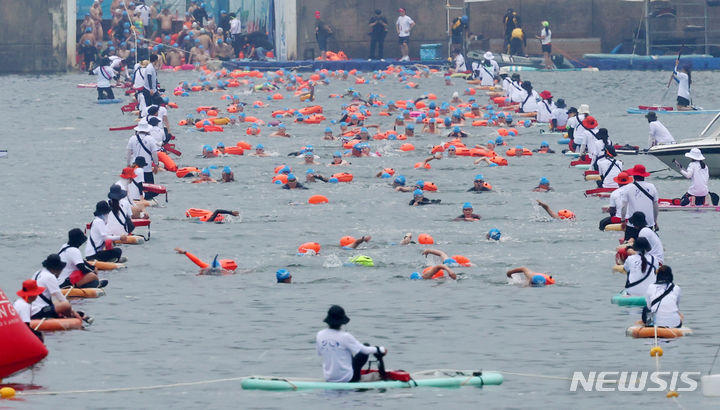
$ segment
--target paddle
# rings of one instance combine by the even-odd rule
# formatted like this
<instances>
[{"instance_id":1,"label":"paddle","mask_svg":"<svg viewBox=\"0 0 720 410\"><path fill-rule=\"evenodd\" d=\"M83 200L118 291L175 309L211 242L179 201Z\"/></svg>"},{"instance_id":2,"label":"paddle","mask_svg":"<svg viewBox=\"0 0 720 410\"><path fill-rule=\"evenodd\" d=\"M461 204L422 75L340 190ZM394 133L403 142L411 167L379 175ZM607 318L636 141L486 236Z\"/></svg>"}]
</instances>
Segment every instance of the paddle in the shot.
<instances>
[{"instance_id":1,"label":"paddle","mask_svg":"<svg viewBox=\"0 0 720 410\"><path fill-rule=\"evenodd\" d=\"M684 48L684 43L683 43L680 48L675 62L673 72L672 72L667 85L666 89L661 98L660 103L662 104L666 97L671 85L678 67L681 55Z\"/></svg>"}]
</instances>

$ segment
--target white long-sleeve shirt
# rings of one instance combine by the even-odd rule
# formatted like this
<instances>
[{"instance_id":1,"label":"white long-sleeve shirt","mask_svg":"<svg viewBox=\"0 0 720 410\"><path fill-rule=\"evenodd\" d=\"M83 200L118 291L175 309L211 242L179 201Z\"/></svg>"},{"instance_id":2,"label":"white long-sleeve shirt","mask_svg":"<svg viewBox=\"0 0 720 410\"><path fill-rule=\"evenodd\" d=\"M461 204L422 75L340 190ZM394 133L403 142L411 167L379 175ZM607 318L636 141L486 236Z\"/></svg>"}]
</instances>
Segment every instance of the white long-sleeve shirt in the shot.
<instances>
[{"instance_id":1,"label":"white long-sleeve shirt","mask_svg":"<svg viewBox=\"0 0 720 410\"><path fill-rule=\"evenodd\" d=\"M88 235L88 239L86 242L85 253L88 258L94 255L98 252L104 249L105 241L106 239L115 240L119 240L121 235L113 235L108 232L106 223L104 219L96 216L92 222Z\"/></svg>"},{"instance_id":2,"label":"white long-sleeve shirt","mask_svg":"<svg viewBox=\"0 0 720 410\"><path fill-rule=\"evenodd\" d=\"M680 170L683 176L691 180L691 185L686 192L693 196L704 196L708 195L709 168L706 164L704 170L698 161L693 161L688 165L687 170Z\"/></svg>"},{"instance_id":3,"label":"white long-sleeve shirt","mask_svg":"<svg viewBox=\"0 0 720 410\"><path fill-rule=\"evenodd\" d=\"M340 330L336 330L328 328L318 332L316 338L316 347L318 354L323 360L323 370L325 380L329 382L347 382L351 380L353 375L352 361L353 356L361 352L369 355L377 352L375 346L365 346L354 338L350 333Z\"/></svg>"},{"instance_id":4,"label":"white long-sleeve shirt","mask_svg":"<svg viewBox=\"0 0 720 410\"><path fill-rule=\"evenodd\" d=\"M127 165L130 166L134 161L137 156L141 156L145 158L147 165L143 168L144 172L151 172L153 163L158 164L157 152L160 148L154 138L148 134L135 134L129 138L127 146ZM138 140L138 135L143 144ZM148 151L145 150L146 147Z\"/></svg>"},{"instance_id":5,"label":"white long-sleeve shirt","mask_svg":"<svg viewBox=\"0 0 720 410\"><path fill-rule=\"evenodd\" d=\"M664 327L679 327L682 321L679 314L679 303L681 294L681 290L679 286L675 285L672 291L656 304L651 306L652 301L664 293L670 284L655 284L648 285L647 293L645 294L647 307L654 313L654 322L657 326Z\"/></svg>"}]
</instances>

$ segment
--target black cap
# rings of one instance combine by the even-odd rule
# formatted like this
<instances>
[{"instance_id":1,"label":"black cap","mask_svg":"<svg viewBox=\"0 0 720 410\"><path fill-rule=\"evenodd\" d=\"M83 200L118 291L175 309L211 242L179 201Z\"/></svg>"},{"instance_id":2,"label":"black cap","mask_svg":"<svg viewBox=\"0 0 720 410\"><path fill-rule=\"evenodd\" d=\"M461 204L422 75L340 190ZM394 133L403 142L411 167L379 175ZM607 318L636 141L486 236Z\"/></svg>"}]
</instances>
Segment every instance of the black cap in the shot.
<instances>
[{"instance_id":1,"label":"black cap","mask_svg":"<svg viewBox=\"0 0 720 410\"><path fill-rule=\"evenodd\" d=\"M146 121L152 126L157 126L160 122L160 120L156 117L151 117Z\"/></svg>"},{"instance_id":2,"label":"black cap","mask_svg":"<svg viewBox=\"0 0 720 410\"><path fill-rule=\"evenodd\" d=\"M93 214L96 216L99 216L107 214L111 212L111 209L107 201L99 201L96 205L96 209Z\"/></svg>"},{"instance_id":3,"label":"black cap","mask_svg":"<svg viewBox=\"0 0 720 410\"><path fill-rule=\"evenodd\" d=\"M134 161L134 164L139 165L137 166L143 167L147 166L147 163L144 157L142 156L137 156Z\"/></svg>"},{"instance_id":4,"label":"black cap","mask_svg":"<svg viewBox=\"0 0 720 410\"><path fill-rule=\"evenodd\" d=\"M559 108L564 108L566 107L566 103L565 103L564 99L561 98L556 101L556 106Z\"/></svg>"},{"instance_id":5,"label":"black cap","mask_svg":"<svg viewBox=\"0 0 720 410\"><path fill-rule=\"evenodd\" d=\"M159 108L157 105L153 105L147 108L149 109L147 110L148 114L152 115L156 115L158 112Z\"/></svg>"},{"instance_id":6,"label":"black cap","mask_svg":"<svg viewBox=\"0 0 720 410\"><path fill-rule=\"evenodd\" d=\"M78 247L84 243L87 239L86 235L78 228L74 228L68 232L68 244L73 247Z\"/></svg>"},{"instance_id":7,"label":"black cap","mask_svg":"<svg viewBox=\"0 0 720 410\"><path fill-rule=\"evenodd\" d=\"M42 262L42 266L49 270L62 270L66 265L66 263L62 261L59 255L55 254L51 254L47 256L46 260Z\"/></svg>"},{"instance_id":8,"label":"black cap","mask_svg":"<svg viewBox=\"0 0 720 410\"><path fill-rule=\"evenodd\" d=\"M635 228L641 228L647 226L646 218L643 212L639 211L637 211L632 214L628 220Z\"/></svg>"},{"instance_id":9,"label":"black cap","mask_svg":"<svg viewBox=\"0 0 720 410\"><path fill-rule=\"evenodd\" d=\"M651 111L646 114L645 117L650 120L657 120L657 114L655 112Z\"/></svg>"},{"instance_id":10,"label":"black cap","mask_svg":"<svg viewBox=\"0 0 720 410\"><path fill-rule=\"evenodd\" d=\"M324 320L324 322L331 326L336 327L345 324L347 324L350 320L346 315L344 310L341 306L337 305L332 305L329 309L326 317Z\"/></svg>"},{"instance_id":11,"label":"black cap","mask_svg":"<svg viewBox=\"0 0 720 410\"><path fill-rule=\"evenodd\" d=\"M578 111L576 107L570 107L566 113L568 114L572 113L576 113L577 115Z\"/></svg>"}]
</instances>

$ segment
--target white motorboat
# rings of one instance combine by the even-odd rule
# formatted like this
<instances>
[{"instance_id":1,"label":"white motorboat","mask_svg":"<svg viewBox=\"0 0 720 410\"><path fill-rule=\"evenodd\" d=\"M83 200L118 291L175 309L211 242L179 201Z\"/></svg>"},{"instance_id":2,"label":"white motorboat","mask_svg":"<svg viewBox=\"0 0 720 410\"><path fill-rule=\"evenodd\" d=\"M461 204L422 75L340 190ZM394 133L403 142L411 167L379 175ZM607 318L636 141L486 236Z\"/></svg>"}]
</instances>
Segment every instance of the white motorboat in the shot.
<instances>
[{"instance_id":1,"label":"white motorboat","mask_svg":"<svg viewBox=\"0 0 720 410\"><path fill-rule=\"evenodd\" d=\"M682 164L685 169L691 160L683 155L688 152L693 148L699 148L706 159L705 162L708 165L711 177L720 177L720 114L717 114L709 123L701 133L698 138L685 140L679 142L675 144L657 145L648 150L647 154L653 155L672 169L679 172L677 167L673 165L672 161L676 160Z\"/></svg>"}]
</instances>

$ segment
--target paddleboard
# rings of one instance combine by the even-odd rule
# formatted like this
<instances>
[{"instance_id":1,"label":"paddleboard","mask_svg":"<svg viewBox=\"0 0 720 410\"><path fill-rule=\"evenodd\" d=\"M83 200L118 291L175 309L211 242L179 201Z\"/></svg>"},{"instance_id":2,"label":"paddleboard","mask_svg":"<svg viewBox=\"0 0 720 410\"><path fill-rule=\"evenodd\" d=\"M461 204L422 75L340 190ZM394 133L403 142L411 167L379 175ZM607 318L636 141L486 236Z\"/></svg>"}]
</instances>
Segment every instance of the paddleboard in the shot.
<instances>
[{"instance_id":1,"label":"paddleboard","mask_svg":"<svg viewBox=\"0 0 720 410\"><path fill-rule=\"evenodd\" d=\"M121 101L121 99L117 99L117 98L115 99L108 99L96 100L97 104L111 104L120 103Z\"/></svg>"},{"instance_id":2,"label":"paddleboard","mask_svg":"<svg viewBox=\"0 0 720 410\"><path fill-rule=\"evenodd\" d=\"M618 294L611 297L611 303L620 306L646 306L646 300L644 296L631 296L624 294Z\"/></svg>"},{"instance_id":3,"label":"paddleboard","mask_svg":"<svg viewBox=\"0 0 720 410\"><path fill-rule=\"evenodd\" d=\"M685 111L679 111L675 110L671 111L661 110L644 110L636 108L628 108L627 111L628 114L646 114L650 112L654 112L658 114L677 114L681 115L704 114L715 114L720 112L720 110L707 110L701 109Z\"/></svg>"},{"instance_id":4,"label":"paddleboard","mask_svg":"<svg viewBox=\"0 0 720 410\"><path fill-rule=\"evenodd\" d=\"M679 205L675 205L665 202L658 202L658 210L661 211L712 211L716 211L720 212L720 206L706 205L699 205L701 206L693 205L689 205L683 206Z\"/></svg>"},{"instance_id":5,"label":"paddleboard","mask_svg":"<svg viewBox=\"0 0 720 410\"><path fill-rule=\"evenodd\" d=\"M311 390L315 389L326 390L350 390L373 389L408 388L422 387L455 388L466 386L501 385L504 377L498 372L479 372L451 371L456 373L452 373L444 370L443 377L425 377L425 374L411 374L412 379L408 382L392 380L349 383L333 383L319 380L296 378L254 376L243 379L240 386L246 390L290 391L295 390Z\"/></svg>"}]
</instances>

